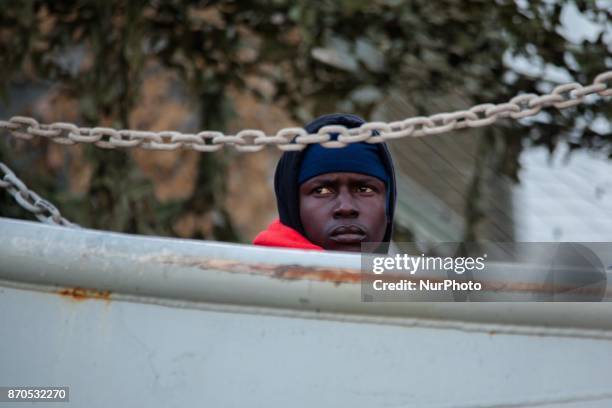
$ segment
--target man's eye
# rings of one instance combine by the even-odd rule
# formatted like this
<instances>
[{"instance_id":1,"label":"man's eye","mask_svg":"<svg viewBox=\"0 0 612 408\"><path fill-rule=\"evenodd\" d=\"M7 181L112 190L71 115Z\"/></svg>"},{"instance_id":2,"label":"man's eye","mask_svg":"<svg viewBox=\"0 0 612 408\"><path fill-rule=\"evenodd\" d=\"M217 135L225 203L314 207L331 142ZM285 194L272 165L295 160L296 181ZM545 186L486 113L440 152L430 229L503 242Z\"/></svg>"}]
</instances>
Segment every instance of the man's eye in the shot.
<instances>
[{"instance_id":1,"label":"man's eye","mask_svg":"<svg viewBox=\"0 0 612 408\"><path fill-rule=\"evenodd\" d=\"M367 186L363 185L365 186L359 186L358 188L358 192L365 193L367 193L374 192L374 191L371 187Z\"/></svg>"},{"instance_id":2,"label":"man's eye","mask_svg":"<svg viewBox=\"0 0 612 408\"><path fill-rule=\"evenodd\" d=\"M332 191L327 187L321 186L323 187L318 187L313 190L314 193L317 194L330 194Z\"/></svg>"}]
</instances>

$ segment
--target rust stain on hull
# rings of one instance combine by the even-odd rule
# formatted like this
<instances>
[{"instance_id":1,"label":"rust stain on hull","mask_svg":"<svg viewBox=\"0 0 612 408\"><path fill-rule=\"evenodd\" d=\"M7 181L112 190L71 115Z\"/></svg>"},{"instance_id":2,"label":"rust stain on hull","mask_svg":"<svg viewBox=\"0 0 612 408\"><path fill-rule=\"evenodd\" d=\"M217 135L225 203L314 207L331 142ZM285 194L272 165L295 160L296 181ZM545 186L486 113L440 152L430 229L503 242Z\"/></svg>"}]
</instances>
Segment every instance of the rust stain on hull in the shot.
<instances>
[{"instance_id":1,"label":"rust stain on hull","mask_svg":"<svg viewBox=\"0 0 612 408\"><path fill-rule=\"evenodd\" d=\"M376 279L380 279L380 275L362 274L360 270L345 268L335 268L313 267L298 265L286 265L259 263L249 263L231 260L219 259L185 258L177 258L172 255L154 259L163 264L198 268L204 270L216 270L231 273L236 273L265 276L285 280L307 280L333 283L337 285L344 284L359 284L363 282L368 283ZM473 279L473 282L482 284L482 292L491 292L508 293L512 292L554 294L569 292L573 294L590 295L602 295L606 298L612 296L611 292L604 287L579 287L567 285L533 282L503 282L479 280ZM388 274L383 279L388 282L398 281L402 279L418 282L424 280L441 283L449 278L422 277Z\"/></svg>"},{"instance_id":2,"label":"rust stain on hull","mask_svg":"<svg viewBox=\"0 0 612 408\"><path fill-rule=\"evenodd\" d=\"M59 295L67 298L74 301L82 301L91 299L95 299L104 300L110 303L111 297L111 292L107 290L102 291L95 289L89 289L77 287L72 288L66 288L62 289L57 292Z\"/></svg>"},{"instance_id":3,"label":"rust stain on hull","mask_svg":"<svg viewBox=\"0 0 612 408\"><path fill-rule=\"evenodd\" d=\"M344 283L349 283L353 284L361 282L362 278L360 271L346 268L332 268L310 267L298 265L290 265L266 264L262 263L254 264L249 264L237 261L218 259L177 259L173 257L165 257L157 260L164 264L192 267L196 267L203 270L213 269L231 273L237 273L261 275L284 280L310 280L327 282L331 282L337 285Z\"/></svg>"}]
</instances>

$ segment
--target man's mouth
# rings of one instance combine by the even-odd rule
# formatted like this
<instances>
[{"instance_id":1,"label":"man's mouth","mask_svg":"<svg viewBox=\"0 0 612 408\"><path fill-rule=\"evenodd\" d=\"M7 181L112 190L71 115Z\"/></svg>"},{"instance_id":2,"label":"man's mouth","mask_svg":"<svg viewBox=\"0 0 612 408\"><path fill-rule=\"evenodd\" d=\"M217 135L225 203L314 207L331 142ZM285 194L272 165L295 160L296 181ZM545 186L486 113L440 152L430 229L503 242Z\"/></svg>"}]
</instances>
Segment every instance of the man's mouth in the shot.
<instances>
[{"instance_id":1,"label":"man's mouth","mask_svg":"<svg viewBox=\"0 0 612 408\"><path fill-rule=\"evenodd\" d=\"M335 228L331 231L330 235L330 239L335 242L342 244L358 244L366 239L366 233L362 228L355 225L343 225Z\"/></svg>"}]
</instances>

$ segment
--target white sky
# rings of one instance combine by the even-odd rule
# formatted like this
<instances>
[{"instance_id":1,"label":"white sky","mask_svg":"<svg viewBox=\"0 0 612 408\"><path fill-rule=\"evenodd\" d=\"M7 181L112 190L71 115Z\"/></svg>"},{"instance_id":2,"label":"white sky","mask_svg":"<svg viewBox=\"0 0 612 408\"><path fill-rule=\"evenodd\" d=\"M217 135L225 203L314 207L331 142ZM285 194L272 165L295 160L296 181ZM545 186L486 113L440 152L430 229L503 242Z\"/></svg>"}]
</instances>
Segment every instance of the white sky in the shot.
<instances>
[{"instance_id":1,"label":"white sky","mask_svg":"<svg viewBox=\"0 0 612 408\"><path fill-rule=\"evenodd\" d=\"M579 45L584 40L591 41L595 41L602 31L605 31L605 38L612 55L612 21L605 24L597 24L592 22L579 11L574 2L568 2L563 8L561 15L562 26L558 32L571 42ZM554 82L569 82L573 79L566 70L550 65L545 65L537 55L530 57L512 57L508 51L504 56L504 63L522 74L532 76L542 76ZM612 0L600 0L596 3L601 7L608 5L612 8ZM572 64L572 59L571 54L567 53L566 58L568 59L567 63ZM517 1L518 6L524 5L525 1L521 0ZM612 66L612 56L608 64Z\"/></svg>"}]
</instances>

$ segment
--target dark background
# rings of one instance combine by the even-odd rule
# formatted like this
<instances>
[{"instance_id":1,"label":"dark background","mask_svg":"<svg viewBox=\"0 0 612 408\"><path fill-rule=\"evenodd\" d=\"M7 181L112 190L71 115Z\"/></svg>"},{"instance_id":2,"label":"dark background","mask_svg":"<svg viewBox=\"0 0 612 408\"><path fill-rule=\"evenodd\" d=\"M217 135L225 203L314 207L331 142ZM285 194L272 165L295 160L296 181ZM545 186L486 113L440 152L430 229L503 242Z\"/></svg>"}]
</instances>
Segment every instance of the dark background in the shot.
<instances>
[{"instance_id":1,"label":"dark background","mask_svg":"<svg viewBox=\"0 0 612 408\"><path fill-rule=\"evenodd\" d=\"M358 113L369 120L394 120L461 109L485 102L502 103L519 93L541 93L566 80L589 84L597 74L611 68L612 16L608 1L401 1L397 0L279 1L74 1L0 1L0 60L1 120L14 115L30 115L45 123L60 121L86 126L195 132L206 129L233 132L246 128L264 129L269 135L286 126L300 126L317 115L339 111ZM103 150L89 145L63 146L42 140L20 141L4 133L0 140L0 157L34 190L57 205L65 217L85 227L134 233L247 242L276 215L270 176L280 152L271 147L257 154L240 154L229 148L216 153ZM519 156L524 149L543 144L552 152L559 144L574 149L590 149L611 157L609 128L612 106L608 98L589 98L588 103L561 111L550 109L533 119L518 121L502 120L492 127L454 132L420 141L392 141L401 179L426 190L459 216L458 237L467 240L498 238L482 225L501 219L482 204L493 199L502 213L509 199L497 186L521 184ZM412 189L400 203L396 239L409 240L415 236L412 220L428 215L415 215L411 206L419 197ZM599 34L577 39L570 34L581 29L563 21L566 12L601 27ZM33 219L5 193L0 192L0 216ZM420 147L432 155L419 168ZM591 126L598 120L607 122L607 127ZM459 192L452 197L448 191L457 187ZM444 214L433 215L445 222Z\"/></svg>"}]
</instances>

